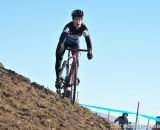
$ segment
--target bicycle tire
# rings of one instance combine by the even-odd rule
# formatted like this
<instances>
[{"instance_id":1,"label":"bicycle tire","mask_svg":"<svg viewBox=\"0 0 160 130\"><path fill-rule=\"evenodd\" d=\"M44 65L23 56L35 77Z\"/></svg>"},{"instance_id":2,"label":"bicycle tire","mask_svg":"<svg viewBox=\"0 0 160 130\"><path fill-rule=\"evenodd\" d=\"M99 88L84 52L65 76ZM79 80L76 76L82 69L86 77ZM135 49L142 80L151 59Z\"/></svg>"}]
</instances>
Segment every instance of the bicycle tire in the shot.
<instances>
[{"instance_id":1,"label":"bicycle tire","mask_svg":"<svg viewBox=\"0 0 160 130\"><path fill-rule=\"evenodd\" d=\"M61 84L62 84L60 89L60 93L59 94L61 98L64 98L66 93L65 91L64 84L66 81L65 82L66 78L66 75L63 73L65 73L64 69L65 70L67 71L68 69L67 65L67 61L63 61L63 62L60 73L61 80Z\"/></svg>"},{"instance_id":2,"label":"bicycle tire","mask_svg":"<svg viewBox=\"0 0 160 130\"><path fill-rule=\"evenodd\" d=\"M76 97L76 93L77 81L77 73L76 66L74 66L73 71L74 71L73 80L72 90L71 93L72 93L72 97L71 101L74 105Z\"/></svg>"}]
</instances>

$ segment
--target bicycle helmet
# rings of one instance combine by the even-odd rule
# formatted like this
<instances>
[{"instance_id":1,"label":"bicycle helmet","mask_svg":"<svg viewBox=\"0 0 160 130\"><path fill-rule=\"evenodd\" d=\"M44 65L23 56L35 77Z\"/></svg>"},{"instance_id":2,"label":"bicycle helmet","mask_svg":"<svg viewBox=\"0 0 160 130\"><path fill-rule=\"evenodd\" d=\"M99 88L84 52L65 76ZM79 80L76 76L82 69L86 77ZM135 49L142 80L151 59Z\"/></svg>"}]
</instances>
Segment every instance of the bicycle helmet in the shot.
<instances>
[{"instance_id":1,"label":"bicycle helmet","mask_svg":"<svg viewBox=\"0 0 160 130\"><path fill-rule=\"evenodd\" d=\"M78 9L77 9L73 11L71 15L72 15L72 18L77 17L83 17L84 15L83 11Z\"/></svg>"}]
</instances>

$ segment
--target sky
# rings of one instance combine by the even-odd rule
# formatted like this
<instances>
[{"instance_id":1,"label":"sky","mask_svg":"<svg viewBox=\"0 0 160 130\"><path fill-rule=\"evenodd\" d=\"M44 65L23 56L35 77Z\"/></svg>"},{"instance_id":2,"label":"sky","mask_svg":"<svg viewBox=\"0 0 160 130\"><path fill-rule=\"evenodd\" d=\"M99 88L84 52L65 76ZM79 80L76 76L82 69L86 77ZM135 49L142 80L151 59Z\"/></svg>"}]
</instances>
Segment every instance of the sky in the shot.
<instances>
[{"instance_id":1,"label":"sky","mask_svg":"<svg viewBox=\"0 0 160 130\"><path fill-rule=\"evenodd\" d=\"M83 21L88 28L90 33L93 49L94 58L90 60L87 59L86 53L81 53L80 58L79 77L81 82L78 87L79 95L79 102L85 104L92 105L136 112L137 103L140 102L140 113L155 116L160 115L160 104L158 103L160 88L160 7L160 0L136 0L132 1L126 0L113 0L85 1L87 0L76 1L72 0L68 1L61 0L57 1L49 0L0 0L0 62L2 62L6 68L11 69L31 79L31 81L35 81L54 91L55 91L54 83L56 79L55 70L55 52L59 37L65 25L72 20L71 13L74 9L82 9L84 12L84 19ZM80 43L81 48L86 49L86 44L84 38L81 36ZM115 116L122 115L119 113L111 113ZM134 121L135 117L129 116L130 120Z\"/></svg>"}]
</instances>

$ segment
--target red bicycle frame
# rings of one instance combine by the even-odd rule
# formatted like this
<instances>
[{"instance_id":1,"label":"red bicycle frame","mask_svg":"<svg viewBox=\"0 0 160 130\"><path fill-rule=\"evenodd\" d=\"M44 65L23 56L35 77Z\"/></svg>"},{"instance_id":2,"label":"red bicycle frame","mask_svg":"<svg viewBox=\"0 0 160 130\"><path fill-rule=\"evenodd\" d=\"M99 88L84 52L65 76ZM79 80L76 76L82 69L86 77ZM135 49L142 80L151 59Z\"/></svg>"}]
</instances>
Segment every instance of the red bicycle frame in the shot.
<instances>
[{"instance_id":1,"label":"red bicycle frame","mask_svg":"<svg viewBox=\"0 0 160 130\"><path fill-rule=\"evenodd\" d=\"M77 52L78 54L78 49L76 48L72 50L73 52L72 51L73 55L73 56L69 58L73 58L73 59L70 70L69 75L69 80L72 81L73 74L74 70L74 66L76 70L76 73L78 69L78 65L77 61L78 63L77 54L78 56ZM76 80L77 78L77 72L76 74Z\"/></svg>"},{"instance_id":2,"label":"red bicycle frame","mask_svg":"<svg viewBox=\"0 0 160 130\"><path fill-rule=\"evenodd\" d=\"M61 66L63 67L62 71L66 65L66 77L64 78L62 78L64 84L62 88L64 91L63 97L64 96L67 94L68 87L71 87L71 94L70 98L72 103L76 102L75 101L76 93L76 87L78 82L79 84L79 81L77 79L78 75L77 77L78 73L77 74L78 69L78 53L79 51L83 51L88 52L88 50L81 49L75 48L71 49L73 48L67 48L64 50L68 50L68 56L67 61L62 62L65 64ZM71 58L72 60L71 67L69 63L69 62ZM72 56L70 56L70 55L72 51Z\"/></svg>"}]
</instances>

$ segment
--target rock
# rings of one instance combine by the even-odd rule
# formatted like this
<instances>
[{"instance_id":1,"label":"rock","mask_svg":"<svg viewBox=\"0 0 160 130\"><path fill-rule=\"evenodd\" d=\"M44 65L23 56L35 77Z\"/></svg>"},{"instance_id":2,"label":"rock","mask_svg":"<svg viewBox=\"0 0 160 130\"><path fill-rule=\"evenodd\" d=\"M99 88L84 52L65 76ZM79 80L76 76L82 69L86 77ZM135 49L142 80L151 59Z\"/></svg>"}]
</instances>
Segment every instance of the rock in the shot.
<instances>
[{"instance_id":1,"label":"rock","mask_svg":"<svg viewBox=\"0 0 160 130\"><path fill-rule=\"evenodd\" d=\"M4 66L0 61L0 68L4 68Z\"/></svg>"}]
</instances>

